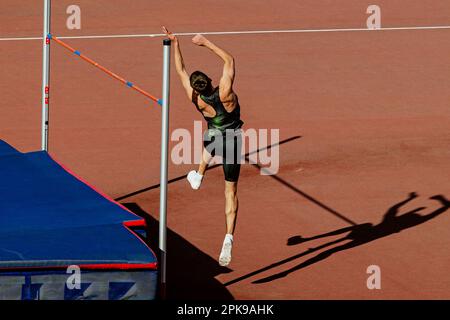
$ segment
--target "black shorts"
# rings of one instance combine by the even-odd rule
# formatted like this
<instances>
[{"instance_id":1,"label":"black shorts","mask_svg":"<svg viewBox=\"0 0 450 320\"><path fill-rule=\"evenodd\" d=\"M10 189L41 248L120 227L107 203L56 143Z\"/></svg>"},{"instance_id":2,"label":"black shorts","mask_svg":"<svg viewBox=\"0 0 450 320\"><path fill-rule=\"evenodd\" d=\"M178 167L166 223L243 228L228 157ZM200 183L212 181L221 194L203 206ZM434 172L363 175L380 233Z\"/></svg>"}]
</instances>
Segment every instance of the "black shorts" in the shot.
<instances>
[{"instance_id":1,"label":"black shorts","mask_svg":"<svg viewBox=\"0 0 450 320\"><path fill-rule=\"evenodd\" d=\"M228 130L224 133L214 129L208 129L204 135L203 143L204 147L211 155L213 157L217 155L222 157L222 164L225 180L231 182L237 182L239 178L242 159L241 156L242 140L241 129L233 130Z\"/></svg>"}]
</instances>

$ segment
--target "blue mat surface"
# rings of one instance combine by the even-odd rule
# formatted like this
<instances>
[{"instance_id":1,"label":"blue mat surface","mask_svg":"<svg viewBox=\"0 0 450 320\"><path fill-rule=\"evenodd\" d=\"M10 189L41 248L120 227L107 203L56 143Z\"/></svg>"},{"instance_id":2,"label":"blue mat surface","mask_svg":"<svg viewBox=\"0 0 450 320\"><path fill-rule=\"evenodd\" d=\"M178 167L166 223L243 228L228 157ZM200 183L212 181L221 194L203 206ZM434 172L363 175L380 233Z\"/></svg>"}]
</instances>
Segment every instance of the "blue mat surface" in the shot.
<instances>
[{"instance_id":1,"label":"blue mat surface","mask_svg":"<svg viewBox=\"0 0 450 320\"><path fill-rule=\"evenodd\" d=\"M125 225L143 225L143 220L116 203L105 197L67 171L44 151L25 153L21 153L0 139L0 192L1 196L0 211L0 271L6 276L7 272L18 271L29 276L30 270L37 271L61 270L71 265L77 265L88 270L156 270L156 256L144 242Z\"/></svg>"}]
</instances>

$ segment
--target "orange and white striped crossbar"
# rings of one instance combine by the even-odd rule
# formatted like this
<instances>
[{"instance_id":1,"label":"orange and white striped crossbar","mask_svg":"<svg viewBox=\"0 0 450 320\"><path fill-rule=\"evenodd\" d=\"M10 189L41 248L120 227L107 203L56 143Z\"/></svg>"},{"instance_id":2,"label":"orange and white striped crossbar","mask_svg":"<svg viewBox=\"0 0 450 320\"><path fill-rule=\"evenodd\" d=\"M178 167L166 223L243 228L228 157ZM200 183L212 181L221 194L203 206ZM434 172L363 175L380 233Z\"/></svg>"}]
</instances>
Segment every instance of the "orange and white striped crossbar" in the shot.
<instances>
[{"instance_id":1,"label":"orange and white striped crossbar","mask_svg":"<svg viewBox=\"0 0 450 320\"><path fill-rule=\"evenodd\" d=\"M142 94L147 97L154 101L160 105L162 105L162 100L155 97L149 93L131 82L126 80L108 69L104 67L95 61L84 55L77 50L73 48L66 43L51 34L47 34L47 39L48 43L51 39L52 40L81 58L82 59L101 70L110 76Z\"/></svg>"}]
</instances>

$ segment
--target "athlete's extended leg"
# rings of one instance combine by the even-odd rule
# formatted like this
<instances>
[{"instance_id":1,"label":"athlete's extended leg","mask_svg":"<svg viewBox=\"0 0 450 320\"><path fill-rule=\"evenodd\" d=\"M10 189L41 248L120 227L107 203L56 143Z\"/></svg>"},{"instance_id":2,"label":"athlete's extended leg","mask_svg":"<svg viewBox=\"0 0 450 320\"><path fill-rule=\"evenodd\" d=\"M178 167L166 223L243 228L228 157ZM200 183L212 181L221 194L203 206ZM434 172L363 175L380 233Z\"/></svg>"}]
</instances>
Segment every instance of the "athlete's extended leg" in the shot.
<instances>
[{"instance_id":1,"label":"athlete's extended leg","mask_svg":"<svg viewBox=\"0 0 450 320\"><path fill-rule=\"evenodd\" d=\"M225 204L226 226L226 233L233 235L236 223L236 220L238 209L237 182L225 181Z\"/></svg>"},{"instance_id":2,"label":"athlete's extended leg","mask_svg":"<svg viewBox=\"0 0 450 320\"><path fill-rule=\"evenodd\" d=\"M233 241L233 236L236 223L238 208L237 182L225 181L225 205L226 227L226 234L219 259L219 264L222 266L227 266L231 261L231 256Z\"/></svg>"}]
</instances>

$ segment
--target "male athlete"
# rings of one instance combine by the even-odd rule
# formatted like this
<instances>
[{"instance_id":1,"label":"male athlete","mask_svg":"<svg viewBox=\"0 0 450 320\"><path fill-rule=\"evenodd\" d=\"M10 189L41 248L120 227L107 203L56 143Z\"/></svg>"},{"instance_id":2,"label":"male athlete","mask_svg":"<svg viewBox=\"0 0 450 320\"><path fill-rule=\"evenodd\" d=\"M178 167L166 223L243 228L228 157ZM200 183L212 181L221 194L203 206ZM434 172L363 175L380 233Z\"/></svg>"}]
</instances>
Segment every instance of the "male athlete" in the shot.
<instances>
[{"instance_id":1,"label":"male athlete","mask_svg":"<svg viewBox=\"0 0 450 320\"><path fill-rule=\"evenodd\" d=\"M241 140L241 128L243 123L240 119L240 108L237 96L233 91L233 83L235 75L235 67L234 58L228 53L214 44L199 33L191 39L193 43L202 47L206 47L222 59L224 63L222 76L217 87L212 86L212 81L207 75L200 71L196 71L189 75L185 68L177 37L163 27L163 31L173 43L175 53L174 57L176 70L189 98L206 120L208 128L204 135L202 159L197 171L189 171L187 179L194 190L199 189L209 162L216 154L222 156L223 168L225 179L225 199L226 233L219 259L219 264L226 267L231 261L231 254L238 207L237 184L240 172Z\"/></svg>"}]
</instances>

